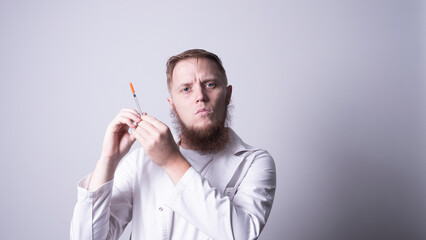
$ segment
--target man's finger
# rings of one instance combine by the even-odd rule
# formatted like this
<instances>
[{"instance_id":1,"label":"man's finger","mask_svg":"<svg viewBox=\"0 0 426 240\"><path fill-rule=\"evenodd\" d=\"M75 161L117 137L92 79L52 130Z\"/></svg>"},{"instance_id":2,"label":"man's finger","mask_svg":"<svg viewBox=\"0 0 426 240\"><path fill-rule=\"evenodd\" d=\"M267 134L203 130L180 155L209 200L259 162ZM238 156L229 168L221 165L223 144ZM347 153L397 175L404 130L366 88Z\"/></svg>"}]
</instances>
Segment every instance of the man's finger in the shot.
<instances>
[{"instance_id":1,"label":"man's finger","mask_svg":"<svg viewBox=\"0 0 426 240\"><path fill-rule=\"evenodd\" d=\"M141 120L139 116L140 115L135 115L134 113L126 112L120 112L118 116L124 117L128 118L137 123L139 123Z\"/></svg>"},{"instance_id":2,"label":"man's finger","mask_svg":"<svg viewBox=\"0 0 426 240\"><path fill-rule=\"evenodd\" d=\"M147 142L148 137L146 132L144 133L145 130L141 129L142 128L138 128L134 130L133 130L131 134L131 136L135 137L141 144L144 148L145 147L145 143Z\"/></svg>"},{"instance_id":3,"label":"man's finger","mask_svg":"<svg viewBox=\"0 0 426 240\"><path fill-rule=\"evenodd\" d=\"M146 115L142 115L141 117L142 121L146 121L153 125L155 128L159 129L163 129L164 127L168 127L165 124L153 117Z\"/></svg>"},{"instance_id":4,"label":"man's finger","mask_svg":"<svg viewBox=\"0 0 426 240\"><path fill-rule=\"evenodd\" d=\"M126 108L122 108L120 112L126 112L134 114L138 116L140 116L140 114L134 109Z\"/></svg>"},{"instance_id":5,"label":"man's finger","mask_svg":"<svg viewBox=\"0 0 426 240\"><path fill-rule=\"evenodd\" d=\"M138 123L138 128L142 128L143 129L150 135L155 135L159 130L153 125L149 122L147 121L142 121Z\"/></svg>"},{"instance_id":6,"label":"man's finger","mask_svg":"<svg viewBox=\"0 0 426 240\"><path fill-rule=\"evenodd\" d=\"M132 123L135 123L130 119L126 117L121 116L117 116L112 123L114 128L112 129L116 129L118 130L122 127L119 125L126 125L131 128L135 128L136 126Z\"/></svg>"},{"instance_id":7,"label":"man's finger","mask_svg":"<svg viewBox=\"0 0 426 240\"><path fill-rule=\"evenodd\" d=\"M131 133L129 137L132 144L137 140L135 136L132 134Z\"/></svg>"}]
</instances>

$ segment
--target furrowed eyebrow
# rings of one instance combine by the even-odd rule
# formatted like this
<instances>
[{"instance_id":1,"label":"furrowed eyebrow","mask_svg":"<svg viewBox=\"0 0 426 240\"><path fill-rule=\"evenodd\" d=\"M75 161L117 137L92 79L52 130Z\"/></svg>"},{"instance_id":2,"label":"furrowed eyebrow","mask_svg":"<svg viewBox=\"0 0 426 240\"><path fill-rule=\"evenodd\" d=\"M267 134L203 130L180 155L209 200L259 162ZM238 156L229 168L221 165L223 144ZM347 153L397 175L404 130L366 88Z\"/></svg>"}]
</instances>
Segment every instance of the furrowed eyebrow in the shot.
<instances>
[{"instance_id":1,"label":"furrowed eyebrow","mask_svg":"<svg viewBox=\"0 0 426 240\"><path fill-rule=\"evenodd\" d=\"M209 82L219 82L220 80L216 78L207 78L201 81L202 83Z\"/></svg>"}]
</instances>

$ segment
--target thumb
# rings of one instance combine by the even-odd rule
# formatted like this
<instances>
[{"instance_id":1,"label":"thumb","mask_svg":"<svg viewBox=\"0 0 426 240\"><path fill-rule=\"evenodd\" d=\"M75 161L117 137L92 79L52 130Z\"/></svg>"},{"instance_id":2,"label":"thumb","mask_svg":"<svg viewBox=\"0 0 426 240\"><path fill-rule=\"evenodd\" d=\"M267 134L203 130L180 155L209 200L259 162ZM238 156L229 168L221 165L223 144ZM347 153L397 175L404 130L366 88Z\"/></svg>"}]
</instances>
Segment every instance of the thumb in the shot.
<instances>
[{"instance_id":1,"label":"thumb","mask_svg":"<svg viewBox=\"0 0 426 240\"><path fill-rule=\"evenodd\" d=\"M132 132L130 135L130 140L132 144L136 141L136 139L134 135L133 134Z\"/></svg>"}]
</instances>

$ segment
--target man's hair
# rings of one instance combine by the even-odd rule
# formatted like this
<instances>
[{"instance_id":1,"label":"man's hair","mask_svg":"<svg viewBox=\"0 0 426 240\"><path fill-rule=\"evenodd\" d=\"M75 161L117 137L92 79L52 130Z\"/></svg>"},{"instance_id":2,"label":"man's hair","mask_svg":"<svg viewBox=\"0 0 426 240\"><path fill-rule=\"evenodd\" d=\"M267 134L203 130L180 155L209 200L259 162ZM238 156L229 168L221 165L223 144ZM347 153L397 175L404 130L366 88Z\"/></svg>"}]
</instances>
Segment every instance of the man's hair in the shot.
<instances>
[{"instance_id":1,"label":"man's hair","mask_svg":"<svg viewBox=\"0 0 426 240\"><path fill-rule=\"evenodd\" d=\"M183 52L177 55L170 57L166 64L167 83L169 91L171 90L173 71L176 65L179 61L191 58L204 58L209 59L215 62L220 72L223 73L225 86L229 85L228 84L226 73L221 61L219 57L215 54L202 49L191 49Z\"/></svg>"}]
</instances>

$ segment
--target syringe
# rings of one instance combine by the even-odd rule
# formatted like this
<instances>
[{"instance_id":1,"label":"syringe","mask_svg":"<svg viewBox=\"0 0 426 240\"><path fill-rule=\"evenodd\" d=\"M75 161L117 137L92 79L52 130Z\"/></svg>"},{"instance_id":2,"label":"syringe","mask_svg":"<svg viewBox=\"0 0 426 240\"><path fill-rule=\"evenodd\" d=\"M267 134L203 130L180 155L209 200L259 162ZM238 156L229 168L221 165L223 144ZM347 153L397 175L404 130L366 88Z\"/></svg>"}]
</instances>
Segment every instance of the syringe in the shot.
<instances>
[{"instance_id":1,"label":"syringe","mask_svg":"<svg viewBox=\"0 0 426 240\"><path fill-rule=\"evenodd\" d=\"M136 96L135 91L131 82L130 81L130 85L132 93L136 103L137 107L139 111L139 114L142 115L142 113L138 100Z\"/></svg>"}]
</instances>

